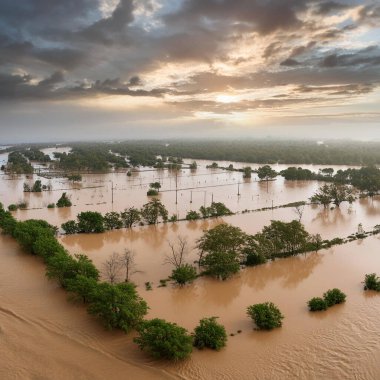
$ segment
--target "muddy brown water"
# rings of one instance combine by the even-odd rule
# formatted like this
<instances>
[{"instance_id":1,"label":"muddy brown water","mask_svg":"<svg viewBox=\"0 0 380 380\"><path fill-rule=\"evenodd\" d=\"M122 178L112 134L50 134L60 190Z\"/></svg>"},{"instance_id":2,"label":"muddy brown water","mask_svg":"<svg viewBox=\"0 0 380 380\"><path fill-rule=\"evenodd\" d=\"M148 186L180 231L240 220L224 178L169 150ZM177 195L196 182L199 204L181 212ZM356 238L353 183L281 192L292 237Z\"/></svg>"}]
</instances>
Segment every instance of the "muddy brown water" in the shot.
<instances>
[{"instance_id":1,"label":"muddy brown water","mask_svg":"<svg viewBox=\"0 0 380 380\"><path fill-rule=\"evenodd\" d=\"M195 350L190 359L174 364L151 360L132 343L133 334L105 331L82 307L67 300L67 294L45 278L43 265L39 260L24 253L12 239L0 235L0 379L102 379L106 378L161 379L374 379L380 378L380 321L380 295L362 291L364 273L380 272L379 237L372 237L318 252L274 261L257 267L244 269L236 277L224 282L203 278L184 288L178 288L170 284L164 288L158 288L159 282L170 274L172 268L164 262L168 240L172 241L179 235L185 236L193 248L202 231L224 221L240 227L249 234L257 232L272 219L291 220L296 216L292 208L231 216L223 219L150 226L126 230L111 231L104 234L61 236L59 241L72 253L85 252L101 270L103 261L113 252L122 252L126 247L136 252L136 272L132 277L140 293L150 306L149 317L160 317L177 323L192 331L201 317L218 316L230 335L227 347L219 352ZM367 231L380 222L379 200L362 199L351 206L343 204L340 209L324 210L319 207L306 207L302 219L308 231L321 234L323 238L343 237L355 232L360 222ZM240 198L234 193L238 186L214 187L214 200L226 202L233 211L266 206L274 198L277 204L306 199L319 185L314 182L287 183L281 180L269 183L268 192L265 184L253 181L243 186ZM129 180L122 174L85 176L85 183L106 183L112 177L120 191L115 191L114 209L119 211L128 206L143 204L147 199L140 181L152 182L158 172L144 172ZM80 210L91 209L109 212L111 204L90 207L85 203L110 196L110 187L69 191L73 198L76 193L78 206L64 210L38 210L18 211L15 215L18 219L44 218L57 225L75 216ZM283 327L271 332L254 331L245 311L249 304L271 301L278 305L285 316ZM309 313L305 301L333 287L341 288L347 295L347 302L322 313ZM0 187L1 201L7 205L22 196L23 178L10 180L2 178ZM173 202L173 191L162 194L163 202L174 212L184 213L190 206L195 209L204 202L202 193L189 204ZM199 169L209 183L241 177L241 173L215 173L209 176L206 169ZM31 204L45 205L60 194L45 192L39 195L29 193ZM163 172L163 189L173 187L173 179L169 173ZM187 257L188 263L197 259L196 250L191 249ZM182 178L183 184L197 181L185 172ZM144 290L145 281L153 282L153 291ZM73 186L62 180L53 180L54 185Z\"/></svg>"}]
</instances>

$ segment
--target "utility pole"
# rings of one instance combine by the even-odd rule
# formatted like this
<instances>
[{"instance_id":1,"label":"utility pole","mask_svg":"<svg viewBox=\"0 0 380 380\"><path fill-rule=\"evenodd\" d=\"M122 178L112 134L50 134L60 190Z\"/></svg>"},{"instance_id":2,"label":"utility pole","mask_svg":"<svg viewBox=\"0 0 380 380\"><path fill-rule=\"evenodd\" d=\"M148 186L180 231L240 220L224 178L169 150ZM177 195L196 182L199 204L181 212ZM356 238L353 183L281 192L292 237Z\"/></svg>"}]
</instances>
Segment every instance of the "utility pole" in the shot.
<instances>
[{"instance_id":1,"label":"utility pole","mask_svg":"<svg viewBox=\"0 0 380 380\"><path fill-rule=\"evenodd\" d=\"M236 195L240 196L240 182L238 182L238 194Z\"/></svg>"},{"instance_id":2,"label":"utility pole","mask_svg":"<svg viewBox=\"0 0 380 380\"><path fill-rule=\"evenodd\" d=\"M192 190L191 193L190 203L192 203Z\"/></svg>"},{"instance_id":3,"label":"utility pole","mask_svg":"<svg viewBox=\"0 0 380 380\"><path fill-rule=\"evenodd\" d=\"M213 198L213 192L212 194L212 199L211 204L214 203Z\"/></svg>"},{"instance_id":4,"label":"utility pole","mask_svg":"<svg viewBox=\"0 0 380 380\"><path fill-rule=\"evenodd\" d=\"M175 173L175 177L176 193L176 199L175 204L177 204L177 198L178 200L177 196L177 192L178 186L176 185L178 185L177 181L178 175L178 171L176 167Z\"/></svg>"},{"instance_id":5,"label":"utility pole","mask_svg":"<svg viewBox=\"0 0 380 380\"><path fill-rule=\"evenodd\" d=\"M111 181L111 194L112 206L114 202L114 197L113 192L114 188L113 185L113 181Z\"/></svg>"}]
</instances>

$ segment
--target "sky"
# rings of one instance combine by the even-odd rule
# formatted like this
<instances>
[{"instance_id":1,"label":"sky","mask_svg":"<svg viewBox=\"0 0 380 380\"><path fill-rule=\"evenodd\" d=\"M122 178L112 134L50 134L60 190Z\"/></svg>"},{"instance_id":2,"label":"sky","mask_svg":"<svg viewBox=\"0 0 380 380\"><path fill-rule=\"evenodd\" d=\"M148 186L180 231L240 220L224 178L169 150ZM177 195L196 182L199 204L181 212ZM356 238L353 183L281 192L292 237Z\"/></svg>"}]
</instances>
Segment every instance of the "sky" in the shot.
<instances>
[{"instance_id":1,"label":"sky","mask_svg":"<svg viewBox=\"0 0 380 380\"><path fill-rule=\"evenodd\" d=\"M367 140L380 139L380 0L374 0L77 0L0 0L0 143L23 142L145 138L339 138Z\"/></svg>"}]
</instances>

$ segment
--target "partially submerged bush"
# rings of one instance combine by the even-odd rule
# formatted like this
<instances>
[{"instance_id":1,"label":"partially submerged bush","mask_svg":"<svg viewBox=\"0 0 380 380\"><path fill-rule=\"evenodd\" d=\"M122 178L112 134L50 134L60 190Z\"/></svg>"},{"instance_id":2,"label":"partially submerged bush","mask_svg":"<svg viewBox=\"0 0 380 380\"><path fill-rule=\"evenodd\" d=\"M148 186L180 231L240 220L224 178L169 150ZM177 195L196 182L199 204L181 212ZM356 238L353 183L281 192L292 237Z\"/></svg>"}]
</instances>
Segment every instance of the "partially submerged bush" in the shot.
<instances>
[{"instance_id":1,"label":"partially submerged bush","mask_svg":"<svg viewBox=\"0 0 380 380\"><path fill-rule=\"evenodd\" d=\"M307 302L310 311L319 311L326 310L328 306L327 305L326 301L322 298L319 297L315 297L310 300Z\"/></svg>"},{"instance_id":2,"label":"partially submerged bush","mask_svg":"<svg viewBox=\"0 0 380 380\"><path fill-rule=\"evenodd\" d=\"M58 201L57 200L56 206L60 208L63 207L71 207L72 205L71 201L70 200L67 196L65 192L64 192Z\"/></svg>"},{"instance_id":3,"label":"partially submerged bush","mask_svg":"<svg viewBox=\"0 0 380 380\"><path fill-rule=\"evenodd\" d=\"M190 220L196 220L200 219L200 214L197 212L192 210L190 211L186 214L186 220L192 221Z\"/></svg>"},{"instance_id":4,"label":"partially submerged bush","mask_svg":"<svg viewBox=\"0 0 380 380\"><path fill-rule=\"evenodd\" d=\"M67 235L68 234L74 234L78 232L78 227L76 222L72 220L67 222L66 222L61 225L61 227Z\"/></svg>"},{"instance_id":5,"label":"partially submerged bush","mask_svg":"<svg viewBox=\"0 0 380 380\"><path fill-rule=\"evenodd\" d=\"M156 196L158 195L158 191L154 189L149 189L147 192L147 196Z\"/></svg>"},{"instance_id":6,"label":"partially submerged bush","mask_svg":"<svg viewBox=\"0 0 380 380\"><path fill-rule=\"evenodd\" d=\"M193 336L194 338L194 346L200 349L207 347L215 350L219 350L225 346L227 341L227 336L226 331L224 326L216 322L217 317L211 317L209 318L204 318L200 320L200 324L195 328Z\"/></svg>"},{"instance_id":7,"label":"partially submerged bush","mask_svg":"<svg viewBox=\"0 0 380 380\"><path fill-rule=\"evenodd\" d=\"M346 296L342 291L336 288L332 289L331 289L324 293L323 297L328 307L330 307L336 304L339 304L345 302Z\"/></svg>"},{"instance_id":8,"label":"partially submerged bush","mask_svg":"<svg viewBox=\"0 0 380 380\"><path fill-rule=\"evenodd\" d=\"M373 274L366 274L365 277L364 286L364 290L371 290L380 291L380 278L378 277L377 277L376 273L371 273Z\"/></svg>"},{"instance_id":9,"label":"partially submerged bush","mask_svg":"<svg viewBox=\"0 0 380 380\"><path fill-rule=\"evenodd\" d=\"M156 358L161 358L171 360L179 360L188 357L192 351L192 337L188 334L187 330L174 323L167 322L161 319L156 318L151 320L143 321L138 325L137 330L140 336L134 338L134 342L138 344L140 348Z\"/></svg>"},{"instance_id":10,"label":"partially submerged bush","mask_svg":"<svg viewBox=\"0 0 380 380\"><path fill-rule=\"evenodd\" d=\"M183 264L173 270L170 279L176 282L177 284L181 285L185 285L185 284L193 281L197 278L197 274L196 269L192 266L188 264Z\"/></svg>"},{"instance_id":11,"label":"partially submerged bush","mask_svg":"<svg viewBox=\"0 0 380 380\"><path fill-rule=\"evenodd\" d=\"M264 264L267 260L263 254L251 252L247 254L246 258L245 265L250 266L254 266L262 264Z\"/></svg>"},{"instance_id":12,"label":"partially submerged bush","mask_svg":"<svg viewBox=\"0 0 380 380\"><path fill-rule=\"evenodd\" d=\"M265 303L257 304L252 305L247 308L247 313L251 318L256 325L258 329L263 329L268 330L282 326L282 320L284 317L278 308L274 304L270 302Z\"/></svg>"},{"instance_id":13,"label":"partially submerged bush","mask_svg":"<svg viewBox=\"0 0 380 380\"><path fill-rule=\"evenodd\" d=\"M8 206L8 210L11 211L17 211L18 207L16 204L11 204Z\"/></svg>"}]
</instances>

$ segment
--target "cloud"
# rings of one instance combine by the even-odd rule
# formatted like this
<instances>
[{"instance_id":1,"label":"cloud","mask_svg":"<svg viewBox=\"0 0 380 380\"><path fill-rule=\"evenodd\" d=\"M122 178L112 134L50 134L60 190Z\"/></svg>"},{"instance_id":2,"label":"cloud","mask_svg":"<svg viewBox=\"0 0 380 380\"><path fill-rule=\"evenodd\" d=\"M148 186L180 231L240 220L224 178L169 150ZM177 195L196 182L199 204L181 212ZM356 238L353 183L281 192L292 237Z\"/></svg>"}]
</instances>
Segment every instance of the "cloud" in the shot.
<instances>
[{"instance_id":1,"label":"cloud","mask_svg":"<svg viewBox=\"0 0 380 380\"><path fill-rule=\"evenodd\" d=\"M283 66L289 66L291 67L301 65L299 64L301 63L296 60L291 58L287 58L287 59L281 62L280 65Z\"/></svg>"},{"instance_id":2,"label":"cloud","mask_svg":"<svg viewBox=\"0 0 380 380\"><path fill-rule=\"evenodd\" d=\"M113 79L100 80L90 83L78 83L74 85L68 85L65 81L63 72L58 71L45 78L35 83L32 76L27 74L23 75L18 75L0 74L0 100L41 100L63 100L87 97L89 98L101 95L124 95L134 97L161 97L170 90L166 89L155 88L150 90L138 89L130 89L129 86L137 86L136 78L130 78L134 84L121 82L119 78Z\"/></svg>"},{"instance_id":3,"label":"cloud","mask_svg":"<svg viewBox=\"0 0 380 380\"><path fill-rule=\"evenodd\" d=\"M98 42L106 44L111 44L117 41L128 42L128 33L127 29L129 24L134 20L133 13L133 0L120 0L120 1L112 13L109 17L103 18L89 26L79 31L75 36L84 38L91 42Z\"/></svg>"},{"instance_id":4,"label":"cloud","mask_svg":"<svg viewBox=\"0 0 380 380\"><path fill-rule=\"evenodd\" d=\"M371 0L291 0L76 0L21 0L17 1L3 0L0 5L0 101L17 110L20 104L31 101L46 105L55 102L88 101L103 107L101 99L117 98L121 105L132 103L143 113L149 103L168 109L173 118L184 113L195 120L200 111L221 115L235 113L243 114L252 110L278 110L302 107L319 107L359 100L365 102L366 96L375 96L380 86L380 38L378 33L380 6ZM224 104L216 100L222 96L233 97L233 102Z\"/></svg>"},{"instance_id":5,"label":"cloud","mask_svg":"<svg viewBox=\"0 0 380 380\"><path fill-rule=\"evenodd\" d=\"M325 2L321 2L316 5L315 13L319 14L320 15L325 15L335 11L338 11L343 10L349 8L349 5L341 2L329 1L323 1Z\"/></svg>"}]
</instances>

